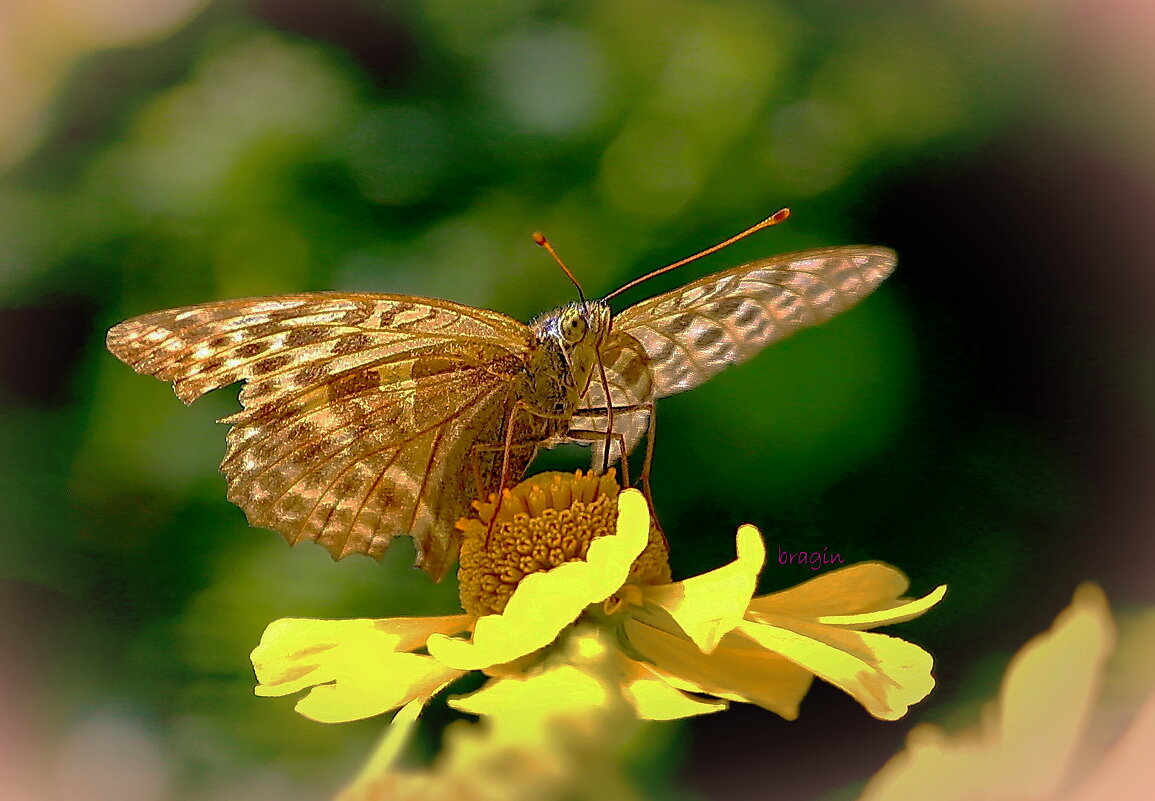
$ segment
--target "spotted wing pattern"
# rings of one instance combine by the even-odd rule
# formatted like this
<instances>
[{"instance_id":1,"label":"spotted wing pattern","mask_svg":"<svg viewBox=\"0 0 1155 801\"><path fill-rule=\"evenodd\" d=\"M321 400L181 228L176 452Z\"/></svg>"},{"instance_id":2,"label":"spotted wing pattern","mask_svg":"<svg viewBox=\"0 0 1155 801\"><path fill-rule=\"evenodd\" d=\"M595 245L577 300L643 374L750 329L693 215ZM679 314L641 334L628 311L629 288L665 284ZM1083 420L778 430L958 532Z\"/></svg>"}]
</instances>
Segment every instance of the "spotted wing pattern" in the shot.
<instances>
[{"instance_id":1,"label":"spotted wing pattern","mask_svg":"<svg viewBox=\"0 0 1155 801\"><path fill-rule=\"evenodd\" d=\"M465 513L475 490L470 465L471 449L478 443L500 443L515 376L524 358L530 332L523 324L498 313L444 301L381 294L307 293L204 304L143 315L116 326L108 333L108 349L134 369L173 383L177 395L188 404L209 390L242 380L242 411L222 421L232 424L223 465L231 500L241 506L252 524L277 529L290 543L317 540L337 559L358 552L380 558L396 533L408 533L417 541L419 566L438 578L456 555L455 519ZM494 490L492 470L481 478L485 490Z\"/></svg>"},{"instance_id":2,"label":"spotted wing pattern","mask_svg":"<svg viewBox=\"0 0 1155 801\"><path fill-rule=\"evenodd\" d=\"M648 354L653 375L653 398L663 397L694 388L729 365L746 361L767 345L805 327L819 324L856 304L892 272L897 258L892 250L878 247L852 246L812 250L760 260L714 274L629 307L614 318L613 329L636 339Z\"/></svg>"}]
</instances>

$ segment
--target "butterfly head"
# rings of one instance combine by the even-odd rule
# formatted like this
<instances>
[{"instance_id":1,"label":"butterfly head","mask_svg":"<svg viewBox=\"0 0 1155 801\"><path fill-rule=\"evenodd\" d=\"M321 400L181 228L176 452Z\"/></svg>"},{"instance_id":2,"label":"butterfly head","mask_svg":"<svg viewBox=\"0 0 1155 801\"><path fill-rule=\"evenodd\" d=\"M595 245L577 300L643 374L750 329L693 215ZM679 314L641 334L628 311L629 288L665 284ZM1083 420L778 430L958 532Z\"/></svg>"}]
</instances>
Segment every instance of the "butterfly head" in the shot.
<instances>
[{"instance_id":1,"label":"butterfly head","mask_svg":"<svg viewBox=\"0 0 1155 801\"><path fill-rule=\"evenodd\" d=\"M610 307L603 302L595 300L574 302L542 314L530 324L539 343L548 350L556 354L577 380L579 385L584 385L584 379L596 363L598 347L609 332L611 321Z\"/></svg>"},{"instance_id":2,"label":"butterfly head","mask_svg":"<svg viewBox=\"0 0 1155 801\"><path fill-rule=\"evenodd\" d=\"M596 347L609 331L611 315L608 305L601 301L574 302L542 314L532 322L531 326L541 343L556 346L564 353L570 353L576 348L592 346Z\"/></svg>"}]
</instances>

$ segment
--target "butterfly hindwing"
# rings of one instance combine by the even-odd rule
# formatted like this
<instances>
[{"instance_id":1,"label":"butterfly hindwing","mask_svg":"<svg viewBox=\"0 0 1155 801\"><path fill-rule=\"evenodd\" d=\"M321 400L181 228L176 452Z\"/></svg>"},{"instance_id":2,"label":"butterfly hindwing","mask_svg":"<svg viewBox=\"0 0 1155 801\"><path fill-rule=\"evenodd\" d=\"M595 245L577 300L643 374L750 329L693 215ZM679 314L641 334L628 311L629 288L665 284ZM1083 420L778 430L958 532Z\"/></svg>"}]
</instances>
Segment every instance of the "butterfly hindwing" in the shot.
<instances>
[{"instance_id":1,"label":"butterfly hindwing","mask_svg":"<svg viewBox=\"0 0 1155 801\"><path fill-rule=\"evenodd\" d=\"M114 327L108 335L109 350L137 370L171 382L185 403L212 389L243 379L242 411L222 422L232 423L222 469L229 483L229 498L243 508L251 523L279 530L290 543L315 539L337 559L355 552L380 557L395 533L410 533L417 541L420 567L439 577L456 552L453 522L468 510L468 499L476 493L469 463L474 443L499 441L511 397L511 382L524 357L528 332L524 325L504 315L444 301L371 294L307 293L206 304L144 315ZM484 465L476 470L487 490L495 489Z\"/></svg>"}]
</instances>

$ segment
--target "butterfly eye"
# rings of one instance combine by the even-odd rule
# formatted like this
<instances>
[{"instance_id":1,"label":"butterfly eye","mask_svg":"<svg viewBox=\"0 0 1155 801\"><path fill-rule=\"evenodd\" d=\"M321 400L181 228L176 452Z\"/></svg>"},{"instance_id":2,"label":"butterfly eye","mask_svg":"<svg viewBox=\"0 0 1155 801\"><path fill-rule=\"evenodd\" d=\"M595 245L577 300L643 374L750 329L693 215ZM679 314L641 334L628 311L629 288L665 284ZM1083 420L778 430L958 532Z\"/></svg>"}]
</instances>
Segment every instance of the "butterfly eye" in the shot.
<instances>
[{"instance_id":1,"label":"butterfly eye","mask_svg":"<svg viewBox=\"0 0 1155 801\"><path fill-rule=\"evenodd\" d=\"M564 340L570 344L574 344L581 340L587 330L587 322L577 309L569 309L562 316L561 321L561 333Z\"/></svg>"}]
</instances>

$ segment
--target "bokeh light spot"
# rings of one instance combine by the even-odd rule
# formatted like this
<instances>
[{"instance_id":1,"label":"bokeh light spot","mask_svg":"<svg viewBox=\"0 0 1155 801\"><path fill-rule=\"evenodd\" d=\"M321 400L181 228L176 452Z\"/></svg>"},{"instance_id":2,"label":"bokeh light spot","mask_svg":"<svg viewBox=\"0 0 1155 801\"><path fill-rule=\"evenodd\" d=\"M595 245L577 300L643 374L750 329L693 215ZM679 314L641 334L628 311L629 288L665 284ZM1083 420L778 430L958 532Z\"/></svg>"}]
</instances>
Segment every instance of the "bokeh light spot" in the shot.
<instances>
[{"instance_id":1,"label":"bokeh light spot","mask_svg":"<svg viewBox=\"0 0 1155 801\"><path fill-rule=\"evenodd\" d=\"M420 201L433 191L445 172L448 145L448 134L440 118L429 110L410 106L388 106L368 109L354 119L342 141L346 163L361 192L371 201L385 205L404 205Z\"/></svg>"},{"instance_id":2,"label":"bokeh light spot","mask_svg":"<svg viewBox=\"0 0 1155 801\"><path fill-rule=\"evenodd\" d=\"M166 757L155 737L137 720L119 713L105 710L79 721L61 742L52 770L53 798L62 801L154 801L168 796L172 777Z\"/></svg>"},{"instance_id":3,"label":"bokeh light spot","mask_svg":"<svg viewBox=\"0 0 1155 801\"><path fill-rule=\"evenodd\" d=\"M488 78L491 93L495 95L516 125L527 132L554 134L579 131L589 127L602 111L606 95L606 70L601 57L602 48L589 35L570 28L556 26L530 28L511 35L497 45L491 55Z\"/></svg>"}]
</instances>

